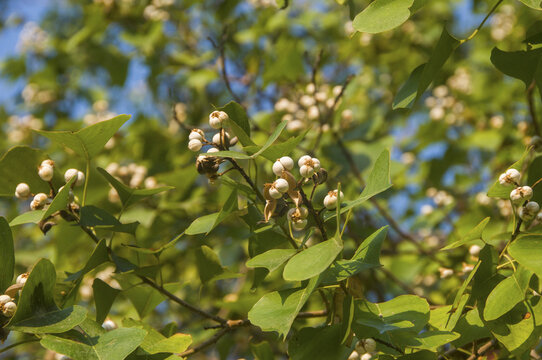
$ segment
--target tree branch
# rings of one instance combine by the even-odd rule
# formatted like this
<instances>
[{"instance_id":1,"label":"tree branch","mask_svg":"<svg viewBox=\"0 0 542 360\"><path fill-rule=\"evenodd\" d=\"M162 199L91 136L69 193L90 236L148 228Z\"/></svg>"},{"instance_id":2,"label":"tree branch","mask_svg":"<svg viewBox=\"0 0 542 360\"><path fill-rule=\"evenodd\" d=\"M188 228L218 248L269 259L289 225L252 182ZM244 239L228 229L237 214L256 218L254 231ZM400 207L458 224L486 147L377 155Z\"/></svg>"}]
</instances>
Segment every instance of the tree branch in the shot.
<instances>
[{"instance_id":1,"label":"tree branch","mask_svg":"<svg viewBox=\"0 0 542 360\"><path fill-rule=\"evenodd\" d=\"M542 135L537 119L536 112L536 108L534 100L534 92L535 86L536 84L534 80L533 80L530 85L527 89L526 93L529 111L534 130L535 130L536 135L541 136L542 136Z\"/></svg>"},{"instance_id":2,"label":"tree branch","mask_svg":"<svg viewBox=\"0 0 542 360\"><path fill-rule=\"evenodd\" d=\"M307 197L303 190L301 185L298 185L299 192L302 198L303 202L307 208L309 212L315 221L321 233L324 240L327 240L328 238L324 225L320 217L315 211L312 205L312 203Z\"/></svg>"}]
</instances>

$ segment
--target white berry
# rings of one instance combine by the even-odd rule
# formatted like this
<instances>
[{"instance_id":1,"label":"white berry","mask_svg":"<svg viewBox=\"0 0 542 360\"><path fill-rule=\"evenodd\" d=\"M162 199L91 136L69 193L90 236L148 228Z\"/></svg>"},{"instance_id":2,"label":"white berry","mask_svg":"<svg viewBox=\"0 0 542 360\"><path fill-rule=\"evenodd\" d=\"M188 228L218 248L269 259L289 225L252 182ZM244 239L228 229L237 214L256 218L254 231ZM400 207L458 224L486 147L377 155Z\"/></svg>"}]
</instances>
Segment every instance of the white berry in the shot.
<instances>
[{"instance_id":1,"label":"white berry","mask_svg":"<svg viewBox=\"0 0 542 360\"><path fill-rule=\"evenodd\" d=\"M304 165L312 159L309 155L303 155L298 161L298 166L300 167Z\"/></svg>"},{"instance_id":2,"label":"white berry","mask_svg":"<svg viewBox=\"0 0 542 360\"><path fill-rule=\"evenodd\" d=\"M472 245L469 249L470 256L471 255L475 257L478 257L481 250L481 247L478 245Z\"/></svg>"},{"instance_id":3,"label":"white berry","mask_svg":"<svg viewBox=\"0 0 542 360\"><path fill-rule=\"evenodd\" d=\"M190 132L189 136L189 140L203 140L204 136L203 131L199 129L194 129Z\"/></svg>"},{"instance_id":4,"label":"white berry","mask_svg":"<svg viewBox=\"0 0 542 360\"><path fill-rule=\"evenodd\" d=\"M207 152L208 153L215 153L220 151L220 150L214 147L212 147L208 149Z\"/></svg>"},{"instance_id":5,"label":"white berry","mask_svg":"<svg viewBox=\"0 0 542 360\"><path fill-rule=\"evenodd\" d=\"M203 145L200 139L193 139L189 141L188 145L188 149L195 152L199 151L202 147Z\"/></svg>"},{"instance_id":6,"label":"white berry","mask_svg":"<svg viewBox=\"0 0 542 360\"><path fill-rule=\"evenodd\" d=\"M283 195L279 190L272 186L273 187L269 188L269 195L274 199L280 199L282 196Z\"/></svg>"},{"instance_id":7,"label":"white berry","mask_svg":"<svg viewBox=\"0 0 542 360\"><path fill-rule=\"evenodd\" d=\"M85 180L85 174L82 172L76 169L72 168L67 170L64 175L64 178L67 184L73 177L77 177L73 185L75 186L79 186L83 184Z\"/></svg>"},{"instance_id":8,"label":"white berry","mask_svg":"<svg viewBox=\"0 0 542 360\"><path fill-rule=\"evenodd\" d=\"M51 181L53 177L54 173L54 170L52 166L46 165L41 165L38 170L38 174L42 180L47 181Z\"/></svg>"},{"instance_id":9,"label":"white berry","mask_svg":"<svg viewBox=\"0 0 542 360\"><path fill-rule=\"evenodd\" d=\"M35 195L30 205L32 210L34 210L41 209L48 199L48 196L44 193L39 193Z\"/></svg>"},{"instance_id":10,"label":"white berry","mask_svg":"<svg viewBox=\"0 0 542 360\"><path fill-rule=\"evenodd\" d=\"M219 133L217 133L213 136L212 141L213 143L219 145L223 145L222 141L221 140L221 134ZM230 137L229 134L227 132L224 132L224 144L230 143L229 142Z\"/></svg>"},{"instance_id":11,"label":"white berry","mask_svg":"<svg viewBox=\"0 0 542 360\"><path fill-rule=\"evenodd\" d=\"M17 309L17 305L13 302L10 301L4 305L2 311L4 316L8 317L12 317L15 313Z\"/></svg>"},{"instance_id":12,"label":"white berry","mask_svg":"<svg viewBox=\"0 0 542 360\"><path fill-rule=\"evenodd\" d=\"M328 209L335 209L337 205L337 200L338 190L333 190L328 193L325 197L323 201L324 206ZM344 196L344 195L342 191L340 193L341 200Z\"/></svg>"},{"instance_id":13,"label":"white berry","mask_svg":"<svg viewBox=\"0 0 542 360\"><path fill-rule=\"evenodd\" d=\"M300 167L300 172L301 176L306 178L310 178L315 172L314 168L306 165L304 165Z\"/></svg>"},{"instance_id":14,"label":"white berry","mask_svg":"<svg viewBox=\"0 0 542 360\"><path fill-rule=\"evenodd\" d=\"M19 275L16 280L16 284L23 285L25 284L28 278L29 274L27 273L23 273Z\"/></svg>"},{"instance_id":15,"label":"white berry","mask_svg":"<svg viewBox=\"0 0 542 360\"><path fill-rule=\"evenodd\" d=\"M533 192L532 188L528 186L523 186L515 189L511 191L510 196L510 200L516 204L521 203L526 200L530 200L532 198Z\"/></svg>"},{"instance_id":16,"label":"white berry","mask_svg":"<svg viewBox=\"0 0 542 360\"><path fill-rule=\"evenodd\" d=\"M116 323L109 319L106 319L102 325L102 329L103 327L106 331L110 331L116 329L117 327Z\"/></svg>"},{"instance_id":17,"label":"white berry","mask_svg":"<svg viewBox=\"0 0 542 360\"><path fill-rule=\"evenodd\" d=\"M305 219L300 219L300 220L293 222L292 225L293 229L298 231L302 230L306 227L307 223L307 220Z\"/></svg>"},{"instance_id":18,"label":"white berry","mask_svg":"<svg viewBox=\"0 0 542 360\"><path fill-rule=\"evenodd\" d=\"M499 178L499 182L501 185L505 185L518 184L520 180L521 176L520 172L518 170L511 168L513 169L508 169L505 173L501 174Z\"/></svg>"},{"instance_id":19,"label":"white berry","mask_svg":"<svg viewBox=\"0 0 542 360\"><path fill-rule=\"evenodd\" d=\"M0 295L0 307L1 307L11 301L12 301L12 298L8 295L2 294L4 295Z\"/></svg>"},{"instance_id":20,"label":"white berry","mask_svg":"<svg viewBox=\"0 0 542 360\"><path fill-rule=\"evenodd\" d=\"M287 156L283 156L275 161L272 168L274 174L278 176L281 176L283 171L286 170L292 170L294 166L294 162L293 159Z\"/></svg>"},{"instance_id":21,"label":"white berry","mask_svg":"<svg viewBox=\"0 0 542 360\"><path fill-rule=\"evenodd\" d=\"M273 187L283 194L287 192L289 190L289 186L288 182L284 179L280 178L281 179L277 179L273 184Z\"/></svg>"},{"instance_id":22,"label":"white berry","mask_svg":"<svg viewBox=\"0 0 542 360\"><path fill-rule=\"evenodd\" d=\"M209 122L210 126L216 129L219 129L223 127L223 123L229 119L228 114L223 111L213 111L209 116Z\"/></svg>"},{"instance_id":23,"label":"white berry","mask_svg":"<svg viewBox=\"0 0 542 360\"><path fill-rule=\"evenodd\" d=\"M518 214L521 219L525 221L528 221L533 219L538 213L540 209L540 207L538 203L533 201L530 201L523 207L519 209Z\"/></svg>"},{"instance_id":24,"label":"white berry","mask_svg":"<svg viewBox=\"0 0 542 360\"><path fill-rule=\"evenodd\" d=\"M27 199L31 194L29 185L25 183L19 183L16 188L15 192L15 196L20 199Z\"/></svg>"}]
</instances>

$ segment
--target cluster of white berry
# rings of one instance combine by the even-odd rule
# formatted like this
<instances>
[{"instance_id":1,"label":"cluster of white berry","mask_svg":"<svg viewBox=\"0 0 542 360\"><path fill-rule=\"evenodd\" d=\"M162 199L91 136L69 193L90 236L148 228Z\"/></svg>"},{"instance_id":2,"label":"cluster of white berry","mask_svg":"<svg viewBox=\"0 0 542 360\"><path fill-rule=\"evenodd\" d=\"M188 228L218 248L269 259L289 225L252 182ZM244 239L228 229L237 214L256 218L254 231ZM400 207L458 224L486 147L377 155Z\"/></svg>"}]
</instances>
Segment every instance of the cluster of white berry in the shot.
<instances>
[{"instance_id":1,"label":"cluster of white berry","mask_svg":"<svg viewBox=\"0 0 542 360\"><path fill-rule=\"evenodd\" d=\"M492 16L491 23L491 36L495 41L500 41L507 37L513 31L516 20L515 11L513 6L509 5L503 5L497 13Z\"/></svg>"},{"instance_id":2,"label":"cluster of white berry","mask_svg":"<svg viewBox=\"0 0 542 360\"><path fill-rule=\"evenodd\" d=\"M454 75L447 79L447 83L450 88L460 93L469 95L472 91L472 83L470 74L467 69L463 67L460 67L455 70Z\"/></svg>"},{"instance_id":3,"label":"cluster of white berry","mask_svg":"<svg viewBox=\"0 0 542 360\"><path fill-rule=\"evenodd\" d=\"M32 115L28 115L22 116L13 115L8 118L8 124L7 133L9 142L20 144L19 143L27 141L31 139L33 129L37 130L41 129L43 125L41 120L37 118Z\"/></svg>"},{"instance_id":4,"label":"cluster of white berry","mask_svg":"<svg viewBox=\"0 0 542 360\"><path fill-rule=\"evenodd\" d=\"M277 200L282 199L286 193L294 201L295 207L290 209L287 214L288 219L292 225L292 228L299 231L304 229L307 224L308 210L303 206L301 206L302 200L300 193L297 189L298 185L294 177L291 172L294 167L294 161L291 157L283 156L274 162L272 168L273 173L278 177L273 183L264 184L264 197L266 200L266 205L264 213L267 222L270 218L277 204ZM314 179L316 183L322 183L326 180L325 170L321 168L319 160L308 155L304 155L298 160L299 172L306 182L310 177ZM326 195L323 202L325 208L330 210L336 208L339 194L338 190L333 190ZM344 194L340 191L340 198Z\"/></svg>"},{"instance_id":5,"label":"cluster of white berry","mask_svg":"<svg viewBox=\"0 0 542 360\"><path fill-rule=\"evenodd\" d=\"M527 221L533 220L536 217L538 221L542 221L542 213L539 213L540 207L538 203L534 201L530 201L533 195L533 189L529 186L520 186L521 173L516 169L510 168L499 176L499 183L505 186L512 185L517 187L510 192L510 199L513 204L520 207L518 211L518 215L522 220Z\"/></svg>"},{"instance_id":6,"label":"cluster of white berry","mask_svg":"<svg viewBox=\"0 0 542 360\"><path fill-rule=\"evenodd\" d=\"M348 358L348 360L368 360L372 359L373 354L376 350L376 341L370 337L366 339L362 339L357 342L355 347L355 351L352 352Z\"/></svg>"},{"instance_id":7,"label":"cluster of white berry","mask_svg":"<svg viewBox=\"0 0 542 360\"><path fill-rule=\"evenodd\" d=\"M56 99L55 93L52 90L40 89L39 85L32 83L28 83L23 89L21 94L24 101L25 105L31 106L43 104L48 103Z\"/></svg>"},{"instance_id":8,"label":"cluster of white berry","mask_svg":"<svg viewBox=\"0 0 542 360\"><path fill-rule=\"evenodd\" d=\"M425 99L425 105L430 109L429 116L431 120L438 121L444 119L446 123L453 125L455 124L460 125L464 119L463 117L464 105L453 96L449 94L449 88L445 85L441 85L434 88L432 95Z\"/></svg>"},{"instance_id":9,"label":"cluster of white berry","mask_svg":"<svg viewBox=\"0 0 542 360\"><path fill-rule=\"evenodd\" d=\"M308 128L309 123L318 119L336 105L335 102L342 90L342 86L336 86L332 88L325 84L321 86L317 89L313 83L307 85L305 92L297 96L296 100L292 101L285 97L278 100L275 104L275 111L283 113L282 120L288 120L287 130L292 131L300 131ZM345 109L341 115L351 121L354 112ZM321 129L325 131L329 130L329 126L325 123Z\"/></svg>"},{"instance_id":10,"label":"cluster of white berry","mask_svg":"<svg viewBox=\"0 0 542 360\"><path fill-rule=\"evenodd\" d=\"M24 24L23 28L20 33L17 45L18 50L24 53L29 51L39 53L43 53L48 49L49 45L49 34L36 23L31 21Z\"/></svg>"},{"instance_id":11,"label":"cluster of white berry","mask_svg":"<svg viewBox=\"0 0 542 360\"><path fill-rule=\"evenodd\" d=\"M211 143L205 137L205 133L200 129L193 129L190 134L188 146L189 150L196 152L200 151L203 145L212 145L212 147L207 150L208 153L217 152L220 148L225 150L234 145L238 142L237 137L231 138L228 132L223 129L228 125L229 117L227 113L223 111L213 111L209 116L209 125L214 129L219 130L219 132L213 135Z\"/></svg>"},{"instance_id":12,"label":"cluster of white berry","mask_svg":"<svg viewBox=\"0 0 542 360\"><path fill-rule=\"evenodd\" d=\"M14 289L15 292L23 287L26 282L29 275L28 273L23 273L18 276L16 280L16 284L5 291L10 294L4 294L0 295L0 311L4 317L11 318L15 313L17 309L17 305L14 298L12 296L10 289Z\"/></svg>"},{"instance_id":13,"label":"cluster of white berry","mask_svg":"<svg viewBox=\"0 0 542 360\"><path fill-rule=\"evenodd\" d=\"M25 200L32 196L34 197L30 204L30 208L33 210L37 210L42 209L52 201L52 197L44 193L38 193L33 195L29 186L27 183L19 183L16 187L15 192L15 196L20 199ZM51 181L53 179L55 162L49 159L48 159L42 162L38 168L38 174L42 180L46 181L53 188ZM73 177L77 177L72 186L79 186L83 184L85 180L85 174L77 169L68 169L64 176L66 183L70 181ZM74 196L71 188L69 198L70 202L74 200ZM63 185L59 190L60 191L63 189Z\"/></svg>"},{"instance_id":14,"label":"cluster of white berry","mask_svg":"<svg viewBox=\"0 0 542 360\"><path fill-rule=\"evenodd\" d=\"M146 19L156 21L165 21L169 20L169 14L168 10L163 8L173 5L174 0L153 0L151 4L146 6L144 10L143 15Z\"/></svg>"}]
</instances>

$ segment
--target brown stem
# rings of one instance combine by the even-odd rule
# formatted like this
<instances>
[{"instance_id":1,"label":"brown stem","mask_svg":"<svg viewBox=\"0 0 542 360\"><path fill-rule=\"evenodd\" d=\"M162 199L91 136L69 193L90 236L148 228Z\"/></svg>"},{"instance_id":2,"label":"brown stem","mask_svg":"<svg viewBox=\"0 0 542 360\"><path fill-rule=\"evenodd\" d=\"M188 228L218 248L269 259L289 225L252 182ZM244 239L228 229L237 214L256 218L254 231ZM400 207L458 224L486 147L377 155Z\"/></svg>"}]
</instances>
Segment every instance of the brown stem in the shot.
<instances>
[{"instance_id":1,"label":"brown stem","mask_svg":"<svg viewBox=\"0 0 542 360\"><path fill-rule=\"evenodd\" d=\"M325 228L322 221L320 217L315 211L312 205L312 203L307 197L303 190L301 185L299 185L298 188L303 201L309 212L315 221L321 233L324 240L327 240L328 238Z\"/></svg>"},{"instance_id":2,"label":"brown stem","mask_svg":"<svg viewBox=\"0 0 542 360\"><path fill-rule=\"evenodd\" d=\"M485 354L489 349L495 345L495 340L490 340L478 349L475 353L471 354L467 360L473 360L477 359L478 356L481 356Z\"/></svg>"},{"instance_id":3,"label":"brown stem","mask_svg":"<svg viewBox=\"0 0 542 360\"><path fill-rule=\"evenodd\" d=\"M223 41L226 36L226 28L223 28L222 39L218 45L209 37L208 39L219 53L219 59L221 68L221 72L223 80L228 91L232 97L237 103L241 103L240 99L233 91L229 79L226 68L226 61L224 41Z\"/></svg>"},{"instance_id":4,"label":"brown stem","mask_svg":"<svg viewBox=\"0 0 542 360\"><path fill-rule=\"evenodd\" d=\"M210 338L207 340L192 348L185 351L178 355L181 357L185 357L196 353L203 350L208 347L214 344L221 338L233 329L229 328L222 328Z\"/></svg>"},{"instance_id":5,"label":"brown stem","mask_svg":"<svg viewBox=\"0 0 542 360\"><path fill-rule=\"evenodd\" d=\"M248 175L239 165L233 158L226 158L232 165L242 176L249 185L254 191L259 199L264 203L266 202L265 199L260 191L249 176Z\"/></svg>"}]
</instances>

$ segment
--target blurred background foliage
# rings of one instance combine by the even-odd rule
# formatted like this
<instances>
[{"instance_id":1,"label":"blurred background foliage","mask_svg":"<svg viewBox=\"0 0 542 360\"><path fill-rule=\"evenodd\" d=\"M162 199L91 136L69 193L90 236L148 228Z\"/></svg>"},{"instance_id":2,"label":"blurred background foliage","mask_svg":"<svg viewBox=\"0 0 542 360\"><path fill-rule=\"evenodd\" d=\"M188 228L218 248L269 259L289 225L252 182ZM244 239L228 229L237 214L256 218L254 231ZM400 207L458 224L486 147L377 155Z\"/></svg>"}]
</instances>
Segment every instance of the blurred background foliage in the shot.
<instances>
[{"instance_id":1,"label":"blurred background foliage","mask_svg":"<svg viewBox=\"0 0 542 360\"><path fill-rule=\"evenodd\" d=\"M364 177L383 148L391 148L393 188L378 196L377 202L413 241L408 241L392 227L381 255L386 272L374 270L360 274L361 293L371 301L385 301L408 291L427 298L434 305L450 304L464 278L465 266L475 263L464 247L445 254L436 251L462 236L487 216L493 217L484 234L497 244L511 228L512 209L507 201L490 199L484 194L500 173L518 159L537 133L531 122L524 84L499 72L490 62L491 49L522 50L526 31L540 15L517 1L505 1L473 39L456 50L412 111L392 110L393 98L414 68L427 61L445 25L457 38L465 38L478 26L494 2L483 0L432 0L396 30L373 35L354 31L351 19L370 3L363 0L292 1L282 10L271 0L236 1L144 0L8 0L0 2L0 146L4 152L16 144L44 148L60 169L84 168L84 162L65 149L53 145L30 129L75 130L121 113L133 116L96 158L90 174L88 202L118 215L122 205L95 167L104 167L133 187L174 186L173 190L135 204L122 213L122 222L140 221L136 235L117 233L113 239L116 251L140 266L161 264L163 282L172 283L183 298L229 318L243 318L261 295L285 286L279 274L273 273L253 289L254 271L244 266L251 246L266 248L286 240L253 235L243 219L252 215L250 208L228 218L208 235L186 236L158 257L134 252L123 243L156 249L184 231L195 218L220 210L232 187L219 179L213 184L195 171L195 155L187 149L189 127L208 129L207 114L234 99L246 107L253 128L252 141L262 145L282 118L289 121L281 140L305 133L292 158L312 152L329 172L328 182L315 194L316 204L340 182L346 199L354 199L362 189L340 147L337 135L352 154L354 163ZM94 246L80 229L62 222L44 236L35 225L14 228L17 274L28 270L40 256L53 260L60 277L82 268ZM151 297L150 290L136 287L132 294L124 293L115 301L109 317L120 324L125 317L141 318L158 329L173 321L180 331L192 334L195 343L208 336L200 318L155 295L150 308L135 304L134 297ZM369 202L355 211L345 233L346 258L371 233L390 222ZM201 359L251 357L251 343L274 339L271 334L243 329L221 339L215 350L199 354ZM202 284L195 254L203 244L211 247L234 278ZM310 113L310 84L314 81L322 106L336 95L348 78L350 82L328 124L320 123ZM110 283L116 281L109 264L86 276L76 302L93 307L91 283L96 276ZM271 162L261 158L255 163L239 161L259 186L272 180ZM0 204L1 214L10 220L28 209L28 204L5 197ZM20 359L47 356L37 344L15 349L9 356ZM307 307L312 310L323 309L321 298L313 297ZM273 341L275 353L285 355L285 344ZM319 319L297 321L293 327L321 323ZM530 172L529 184L542 175ZM227 173L238 182L244 181L238 174ZM241 209L247 198L239 197ZM100 236L112 237L106 230Z\"/></svg>"}]
</instances>

